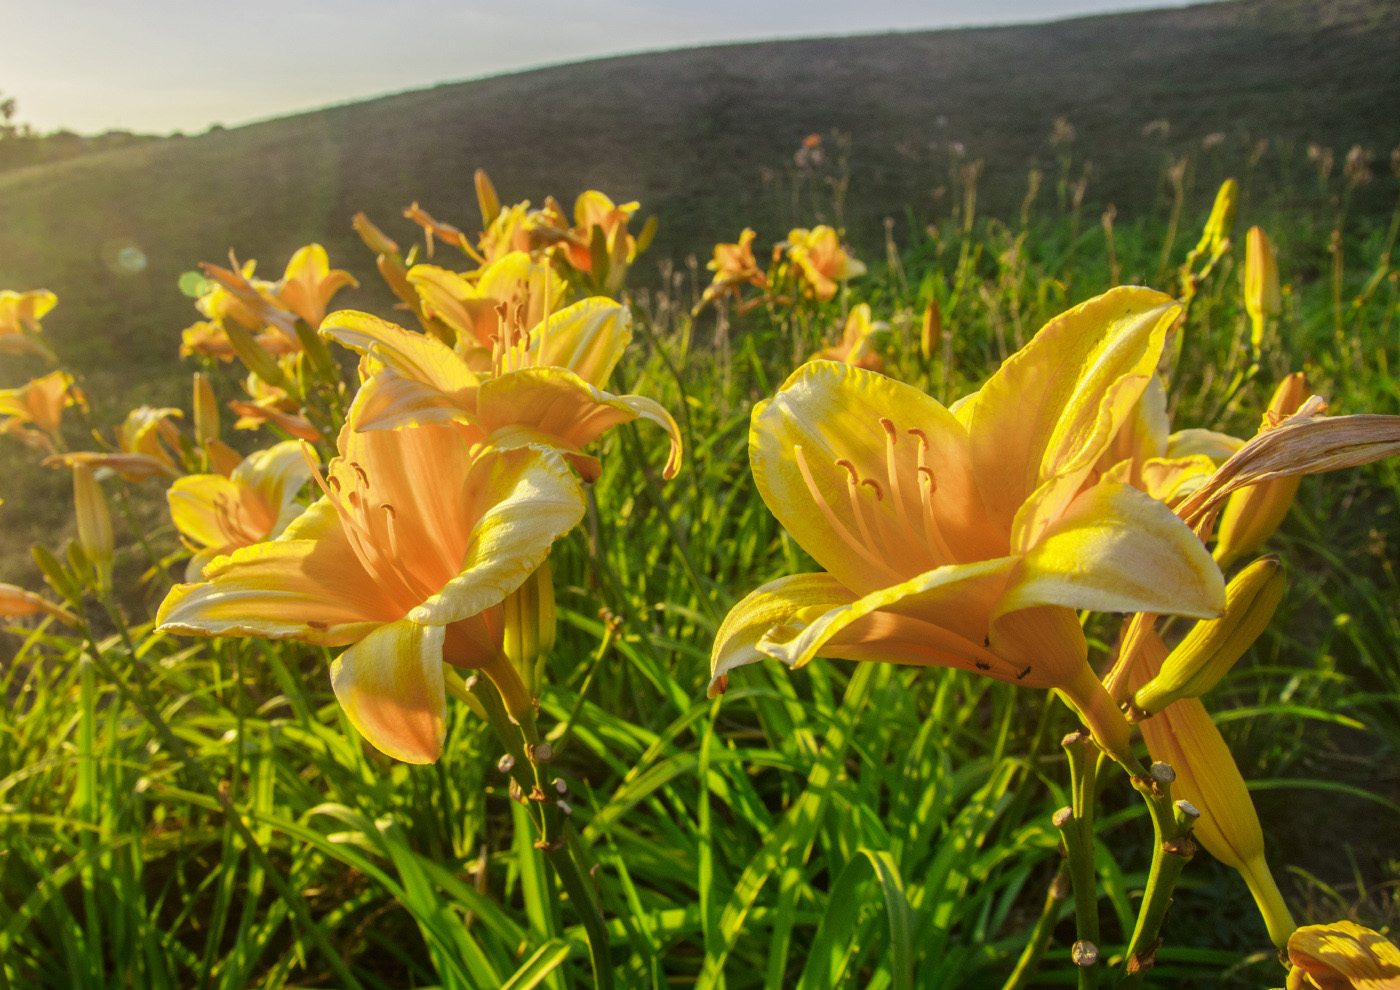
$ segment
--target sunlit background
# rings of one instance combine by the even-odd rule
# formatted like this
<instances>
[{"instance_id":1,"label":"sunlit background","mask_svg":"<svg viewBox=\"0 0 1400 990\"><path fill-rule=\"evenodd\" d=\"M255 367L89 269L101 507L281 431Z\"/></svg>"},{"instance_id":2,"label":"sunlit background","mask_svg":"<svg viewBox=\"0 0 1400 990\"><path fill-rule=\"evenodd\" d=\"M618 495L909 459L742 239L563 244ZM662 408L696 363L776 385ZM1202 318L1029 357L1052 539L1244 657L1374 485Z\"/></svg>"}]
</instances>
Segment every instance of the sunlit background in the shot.
<instances>
[{"instance_id":1,"label":"sunlit background","mask_svg":"<svg viewBox=\"0 0 1400 990\"><path fill-rule=\"evenodd\" d=\"M92 0L2 0L0 22L11 40L0 68L0 92L18 99L18 119L41 131L66 129L89 134L118 128L146 133L199 132L216 123L228 126L409 89L605 55L734 41L911 30L1037 21L1122 10L1185 5L1178 0L957 0L877 0L857 5L844 0L717 0L703 5L672 0L608 0L583 4L558 0L492 4L428 0L247 0L238 4L190 4L181 0L147 0L135 5Z\"/></svg>"}]
</instances>

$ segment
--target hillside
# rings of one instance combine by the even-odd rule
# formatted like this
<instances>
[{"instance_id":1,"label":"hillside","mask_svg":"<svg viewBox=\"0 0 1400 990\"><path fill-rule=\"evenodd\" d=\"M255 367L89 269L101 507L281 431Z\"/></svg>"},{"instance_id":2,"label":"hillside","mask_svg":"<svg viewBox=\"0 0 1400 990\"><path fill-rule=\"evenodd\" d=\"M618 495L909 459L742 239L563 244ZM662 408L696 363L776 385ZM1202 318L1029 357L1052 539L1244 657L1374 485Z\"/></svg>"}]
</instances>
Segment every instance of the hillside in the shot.
<instances>
[{"instance_id":1,"label":"hillside","mask_svg":"<svg viewBox=\"0 0 1400 990\"><path fill-rule=\"evenodd\" d=\"M884 216L947 211L933 196L948 181L949 145L961 141L969 159L984 159L983 204L1019 205L1029 166L1038 162L1054 178L1054 153L1047 139L1056 118L1064 115L1078 131L1075 152L1093 160L1090 203L1115 202L1126 217L1149 206L1164 154L1200 150L1203 135L1224 131L1229 139L1210 154L1237 161L1259 136L1292 150L1309 140L1344 150L1358 142L1386 157L1400 135L1394 112L1400 100L1400 5L1376 0L1246 0L1164 11L1102 16L1042 25L735 45L614 58L439 87L193 137L178 137L0 174L0 286L49 287L63 300L49 324L57 342L88 374L125 386L169 365L170 351L193 311L173 286L178 273L235 248L275 276L289 253L304 241L321 240L336 263L370 277L371 261L350 230L349 216L363 208L397 236L412 237L398 210L414 199L445 220L471 221L471 171L487 167L505 199L571 197L588 186L640 201L662 221L652 258L683 257L752 224L776 239L786 227L760 177L763 167L782 167L804 134L840 130L851 134L850 237L869 252L878 248ZM149 262L140 274L116 274L105 261L123 244L136 244ZM1170 121L1170 138L1141 133L1155 119ZM362 291L362 306L381 301Z\"/></svg>"}]
</instances>

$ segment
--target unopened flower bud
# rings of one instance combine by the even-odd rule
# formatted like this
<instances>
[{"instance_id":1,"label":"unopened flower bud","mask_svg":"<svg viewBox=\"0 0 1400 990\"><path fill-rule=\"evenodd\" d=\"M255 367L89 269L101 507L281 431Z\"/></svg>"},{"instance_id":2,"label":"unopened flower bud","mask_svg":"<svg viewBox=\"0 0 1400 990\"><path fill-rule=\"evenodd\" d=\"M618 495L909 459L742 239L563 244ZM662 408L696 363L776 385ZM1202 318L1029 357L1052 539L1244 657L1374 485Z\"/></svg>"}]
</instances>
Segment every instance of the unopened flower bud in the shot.
<instances>
[{"instance_id":1,"label":"unopened flower bud","mask_svg":"<svg viewBox=\"0 0 1400 990\"><path fill-rule=\"evenodd\" d=\"M368 248L377 255L386 255L397 256L399 249L398 245L367 218L366 213L358 212L352 219L352 225Z\"/></svg>"},{"instance_id":2,"label":"unopened flower bud","mask_svg":"<svg viewBox=\"0 0 1400 990\"><path fill-rule=\"evenodd\" d=\"M1227 249L1234 222L1239 187L1235 179L1229 178L1220 186L1201 238L1192 254L1196 258L1204 255L1219 256Z\"/></svg>"},{"instance_id":3,"label":"unopened flower bud","mask_svg":"<svg viewBox=\"0 0 1400 990\"><path fill-rule=\"evenodd\" d=\"M940 348L943 334L943 328L940 308L936 298L931 298L923 316L920 342L922 355L925 361L930 361Z\"/></svg>"},{"instance_id":4,"label":"unopened flower bud","mask_svg":"<svg viewBox=\"0 0 1400 990\"><path fill-rule=\"evenodd\" d=\"M196 441L201 446L206 445L210 440L217 439L220 433L220 416L216 397L209 379L204 373L195 372L193 379L193 418Z\"/></svg>"},{"instance_id":5,"label":"unopened flower bud","mask_svg":"<svg viewBox=\"0 0 1400 990\"><path fill-rule=\"evenodd\" d=\"M475 189L482 217L483 230L488 230L501 211L501 205L495 189L485 170L478 167L474 174Z\"/></svg>"},{"instance_id":6,"label":"unopened flower bud","mask_svg":"<svg viewBox=\"0 0 1400 990\"><path fill-rule=\"evenodd\" d=\"M111 588L111 576L114 559L114 541L111 517L100 486L89 466L76 462L73 466L74 491L78 536L78 542L87 560L94 568L99 591L105 592Z\"/></svg>"},{"instance_id":7,"label":"unopened flower bud","mask_svg":"<svg viewBox=\"0 0 1400 990\"><path fill-rule=\"evenodd\" d=\"M544 665L555 641L557 625L552 573L547 559L524 583L503 601L504 651L532 697L539 698Z\"/></svg>"},{"instance_id":8,"label":"unopened flower bud","mask_svg":"<svg viewBox=\"0 0 1400 990\"><path fill-rule=\"evenodd\" d=\"M1262 344L1266 317L1279 315L1282 307L1276 251L1269 238L1259 226L1252 226L1248 232L1246 246L1246 264L1244 276L1244 302L1252 324L1251 340L1256 356Z\"/></svg>"},{"instance_id":9,"label":"unopened flower bud","mask_svg":"<svg viewBox=\"0 0 1400 990\"><path fill-rule=\"evenodd\" d=\"M255 338L249 331L230 319L224 325L231 347L247 369L268 385L278 388L288 388L288 382L276 360Z\"/></svg>"},{"instance_id":10,"label":"unopened flower bud","mask_svg":"<svg viewBox=\"0 0 1400 990\"><path fill-rule=\"evenodd\" d=\"M1164 661L1160 673L1133 696L1133 707L1155 714L1179 698L1200 696L1215 686L1265 629L1282 598L1286 583L1281 563L1277 557L1269 556L1260 559L1237 575L1227 586L1225 615L1219 619L1200 621Z\"/></svg>"},{"instance_id":11,"label":"unopened flower bud","mask_svg":"<svg viewBox=\"0 0 1400 990\"><path fill-rule=\"evenodd\" d=\"M1266 481L1235 492L1229 497L1218 523L1214 556L1221 567L1226 568L1236 560L1257 550L1276 530L1291 507L1302 477L1292 476ZM1267 432L1298 410L1308 397L1308 384L1302 372L1289 375L1278 387L1263 418L1260 433Z\"/></svg>"}]
</instances>

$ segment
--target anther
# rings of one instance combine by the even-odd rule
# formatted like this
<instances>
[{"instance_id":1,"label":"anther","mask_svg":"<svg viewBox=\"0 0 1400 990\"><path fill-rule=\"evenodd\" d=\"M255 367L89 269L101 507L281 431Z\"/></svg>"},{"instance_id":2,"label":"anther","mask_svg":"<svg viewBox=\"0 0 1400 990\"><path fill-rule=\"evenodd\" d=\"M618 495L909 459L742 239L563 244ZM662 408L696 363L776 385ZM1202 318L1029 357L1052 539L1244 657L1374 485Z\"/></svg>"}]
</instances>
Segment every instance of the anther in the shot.
<instances>
[{"instance_id":1,"label":"anther","mask_svg":"<svg viewBox=\"0 0 1400 990\"><path fill-rule=\"evenodd\" d=\"M881 417L879 422L889 438L890 442L894 443L897 438L897 432L893 423L889 418Z\"/></svg>"},{"instance_id":2,"label":"anther","mask_svg":"<svg viewBox=\"0 0 1400 990\"><path fill-rule=\"evenodd\" d=\"M878 502L883 500L883 492L878 482L872 479L865 479L860 482L861 484L870 486L874 491Z\"/></svg>"},{"instance_id":3,"label":"anther","mask_svg":"<svg viewBox=\"0 0 1400 990\"><path fill-rule=\"evenodd\" d=\"M930 493L937 491L937 484L935 476L931 468L920 466L916 470L919 475L927 479Z\"/></svg>"},{"instance_id":4,"label":"anther","mask_svg":"<svg viewBox=\"0 0 1400 990\"><path fill-rule=\"evenodd\" d=\"M991 665L982 661L974 661L976 668L981 671L987 671L991 669Z\"/></svg>"},{"instance_id":5,"label":"anther","mask_svg":"<svg viewBox=\"0 0 1400 990\"><path fill-rule=\"evenodd\" d=\"M1031 673L1032 669L1032 665L1028 665L1016 675L1016 680L1021 680Z\"/></svg>"}]
</instances>

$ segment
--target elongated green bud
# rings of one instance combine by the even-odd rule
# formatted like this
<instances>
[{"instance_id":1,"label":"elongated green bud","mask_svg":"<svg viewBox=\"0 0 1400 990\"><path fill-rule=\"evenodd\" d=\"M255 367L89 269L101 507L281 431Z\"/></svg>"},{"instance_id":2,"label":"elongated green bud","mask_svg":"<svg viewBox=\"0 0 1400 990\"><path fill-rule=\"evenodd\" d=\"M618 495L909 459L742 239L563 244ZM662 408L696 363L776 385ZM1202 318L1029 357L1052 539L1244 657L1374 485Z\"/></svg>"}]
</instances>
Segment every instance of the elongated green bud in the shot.
<instances>
[{"instance_id":1,"label":"elongated green bud","mask_svg":"<svg viewBox=\"0 0 1400 990\"><path fill-rule=\"evenodd\" d=\"M288 383L275 359L266 349L261 346L250 332L230 319L224 326L231 345L236 354L248 370L269 385L278 388L286 388Z\"/></svg>"},{"instance_id":2,"label":"elongated green bud","mask_svg":"<svg viewBox=\"0 0 1400 990\"><path fill-rule=\"evenodd\" d=\"M1267 555L1241 571L1227 586L1225 615L1221 619L1200 621L1164 661L1160 673L1134 695L1133 707L1149 714L1155 714L1177 699L1199 697L1217 684L1266 628L1282 598L1286 583L1281 563L1277 557Z\"/></svg>"},{"instance_id":3,"label":"elongated green bud","mask_svg":"<svg viewBox=\"0 0 1400 990\"><path fill-rule=\"evenodd\" d=\"M1198 256L1208 254L1212 256L1218 256L1226 250L1233 227L1238 195L1238 182L1231 177L1223 183L1219 190L1201 239L1193 253Z\"/></svg>"},{"instance_id":4,"label":"elongated green bud","mask_svg":"<svg viewBox=\"0 0 1400 990\"><path fill-rule=\"evenodd\" d=\"M503 601L504 650L533 698L540 696L543 667L554 644L556 633L556 616L552 571L547 560L531 574L517 591Z\"/></svg>"},{"instance_id":5,"label":"elongated green bud","mask_svg":"<svg viewBox=\"0 0 1400 990\"><path fill-rule=\"evenodd\" d=\"M96 573L96 581L99 591L104 592L110 589L114 554L114 539L111 518L102 490L89 466L75 462L73 469L75 504L79 546Z\"/></svg>"},{"instance_id":6,"label":"elongated green bud","mask_svg":"<svg viewBox=\"0 0 1400 990\"><path fill-rule=\"evenodd\" d=\"M80 584L49 549L41 544L34 544L31 548L31 555L49 585L67 602L76 608L80 608L82 595Z\"/></svg>"}]
</instances>

